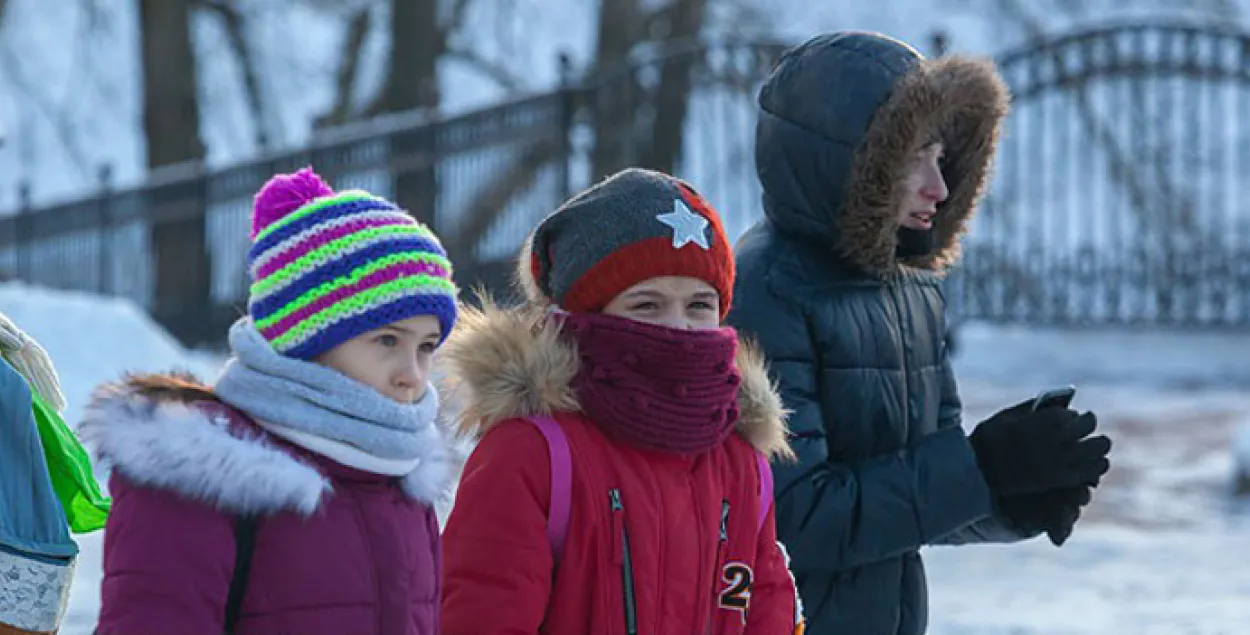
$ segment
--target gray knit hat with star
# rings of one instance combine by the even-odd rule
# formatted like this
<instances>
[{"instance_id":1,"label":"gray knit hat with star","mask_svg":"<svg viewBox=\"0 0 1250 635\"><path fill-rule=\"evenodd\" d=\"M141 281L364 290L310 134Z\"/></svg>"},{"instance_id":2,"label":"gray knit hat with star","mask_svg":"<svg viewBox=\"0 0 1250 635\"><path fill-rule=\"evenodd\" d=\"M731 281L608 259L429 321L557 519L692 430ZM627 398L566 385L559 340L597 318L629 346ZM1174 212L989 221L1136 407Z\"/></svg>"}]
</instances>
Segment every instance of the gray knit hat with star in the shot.
<instances>
[{"instance_id":1,"label":"gray knit hat with star","mask_svg":"<svg viewBox=\"0 0 1250 635\"><path fill-rule=\"evenodd\" d=\"M613 175L570 199L540 223L523 248L518 266L518 278L531 303L554 304L569 312L599 312L621 293L646 279L664 276L692 277L704 281L717 290L721 298L722 319L730 306L735 272L732 251L718 214L689 184L663 173L639 168L630 168Z\"/></svg>"}]
</instances>

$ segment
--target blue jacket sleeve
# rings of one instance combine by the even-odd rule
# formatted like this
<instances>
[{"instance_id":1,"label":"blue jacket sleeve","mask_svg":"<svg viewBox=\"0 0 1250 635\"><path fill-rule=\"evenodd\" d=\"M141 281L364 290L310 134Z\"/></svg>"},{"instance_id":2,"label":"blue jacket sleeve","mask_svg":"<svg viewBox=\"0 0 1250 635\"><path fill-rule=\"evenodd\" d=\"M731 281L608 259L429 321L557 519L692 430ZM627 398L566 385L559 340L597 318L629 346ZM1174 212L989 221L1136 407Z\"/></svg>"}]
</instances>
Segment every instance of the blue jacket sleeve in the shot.
<instances>
[{"instance_id":1,"label":"blue jacket sleeve","mask_svg":"<svg viewBox=\"0 0 1250 635\"><path fill-rule=\"evenodd\" d=\"M953 546L981 543L1010 543L1037 536L1040 532L1024 530L1015 526L1000 514L993 513L987 517L938 538L931 544ZM944 350L942 373L943 378L941 408L939 415L939 428L962 430L962 403L958 393L957 383L948 354Z\"/></svg>"},{"instance_id":2,"label":"blue jacket sleeve","mask_svg":"<svg viewBox=\"0 0 1250 635\"><path fill-rule=\"evenodd\" d=\"M33 414L31 394L25 379L5 361L0 360L0 631L8 632L5 627L17 628L19 632L55 632L65 611L77 548L69 534L68 524L52 486Z\"/></svg>"},{"instance_id":3,"label":"blue jacket sleeve","mask_svg":"<svg viewBox=\"0 0 1250 635\"><path fill-rule=\"evenodd\" d=\"M757 341L768 357L770 370L791 413L789 421L798 463L775 465L778 535L792 555L792 568L797 576L810 572L849 569L912 552L990 515L992 501L965 434L957 426L939 431L914 446L849 464L831 459L826 441L826 399L831 391L823 390L822 369L807 316L797 302L776 296L764 281L739 278L739 288L735 290L735 309L728 321L744 335Z\"/></svg>"},{"instance_id":4,"label":"blue jacket sleeve","mask_svg":"<svg viewBox=\"0 0 1250 635\"><path fill-rule=\"evenodd\" d=\"M24 378L6 362L0 359L0 547L43 557L70 558L77 554L77 548L70 535L67 521L52 485L34 417L30 390Z\"/></svg>"}]
</instances>

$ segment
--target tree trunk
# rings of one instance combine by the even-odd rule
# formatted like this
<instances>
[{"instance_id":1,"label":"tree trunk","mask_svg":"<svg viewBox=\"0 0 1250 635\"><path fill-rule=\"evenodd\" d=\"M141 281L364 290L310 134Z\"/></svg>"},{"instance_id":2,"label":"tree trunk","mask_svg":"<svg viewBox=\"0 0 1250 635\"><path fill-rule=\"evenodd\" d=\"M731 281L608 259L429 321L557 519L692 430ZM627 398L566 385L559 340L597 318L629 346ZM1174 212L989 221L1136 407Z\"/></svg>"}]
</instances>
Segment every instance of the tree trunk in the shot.
<instances>
[{"instance_id":1,"label":"tree trunk","mask_svg":"<svg viewBox=\"0 0 1250 635\"><path fill-rule=\"evenodd\" d=\"M660 47L697 38L706 17L708 0L674 0L648 14L637 0L603 0L599 23L599 34L595 65L604 84L595 97L595 145L592 157L593 172L596 179L630 165L637 165L672 173L677 170L684 139L684 127L692 83L692 70L701 60L702 52L694 52L655 63L660 82L648 89L639 84L637 73L616 74L638 43L653 40Z\"/></svg>"},{"instance_id":2,"label":"tree trunk","mask_svg":"<svg viewBox=\"0 0 1250 635\"><path fill-rule=\"evenodd\" d=\"M149 169L191 161L203 161L206 149L201 139L196 65L190 31L192 10L190 0L139 0L143 82L143 123ZM203 199L197 196L193 213L181 214L178 219L153 221L150 233L150 246L153 260L155 282L154 315L186 342L197 312L206 309L211 299L211 268L206 239L206 218ZM151 201L148 206L154 210L161 202Z\"/></svg>"},{"instance_id":3,"label":"tree trunk","mask_svg":"<svg viewBox=\"0 0 1250 635\"><path fill-rule=\"evenodd\" d=\"M594 145L591 158L592 182L638 161L638 154L636 145L635 114L641 100L641 90L633 73L608 75L621 67L631 49L642 36L643 11L638 0L601 0L595 58L590 75L602 82L602 88L595 92L593 108Z\"/></svg>"},{"instance_id":4,"label":"tree trunk","mask_svg":"<svg viewBox=\"0 0 1250 635\"><path fill-rule=\"evenodd\" d=\"M437 70L437 63L445 48L446 36L438 19L437 0L391 0L391 54L387 78L378 111L384 113L392 113L423 109L433 113L437 111L440 101ZM438 193L436 166L438 154L434 146L435 138L432 134L403 135L392 142L392 154L399 157L425 156L429 158L428 164L399 172L395 178L395 201L423 223L436 228Z\"/></svg>"},{"instance_id":5,"label":"tree trunk","mask_svg":"<svg viewBox=\"0 0 1250 635\"><path fill-rule=\"evenodd\" d=\"M684 144L684 128L692 85L692 74L695 64L700 63L703 55L700 51L692 54L683 54L664 62L658 89L650 101L654 112L654 123L644 140L648 142L640 163L644 166L671 174L677 171ZM680 42L698 37L706 15L707 0L673 0L673 4L668 14L667 38L671 41Z\"/></svg>"},{"instance_id":6,"label":"tree trunk","mask_svg":"<svg viewBox=\"0 0 1250 635\"><path fill-rule=\"evenodd\" d=\"M140 26L142 43L142 67L144 82L143 124L146 137L147 165L152 168L205 158L205 149L201 139L196 66L190 30L191 4L188 0L140 0Z\"/></svg>"}]
</instances>

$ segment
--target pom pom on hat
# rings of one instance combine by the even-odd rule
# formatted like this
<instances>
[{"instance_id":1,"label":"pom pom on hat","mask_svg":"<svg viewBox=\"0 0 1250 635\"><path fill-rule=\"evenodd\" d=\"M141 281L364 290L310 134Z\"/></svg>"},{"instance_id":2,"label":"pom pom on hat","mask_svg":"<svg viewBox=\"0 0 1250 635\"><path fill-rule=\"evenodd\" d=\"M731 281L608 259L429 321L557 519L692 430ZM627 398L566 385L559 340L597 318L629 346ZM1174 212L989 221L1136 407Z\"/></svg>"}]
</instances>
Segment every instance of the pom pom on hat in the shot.
<instances>
[{"instance_id":1,"label":"pom pom on hat","mask_svg":"<svg viewBox=\"0 0 1250 635\"><path fill-rule=\"evenodd\" d=\"M334 195L334 190L327 184L308 166L292 174L279 174L270 179L255 196L250 238L254 240L259 233L274 222L315 199Z\"/></svg>"}]
</instances>

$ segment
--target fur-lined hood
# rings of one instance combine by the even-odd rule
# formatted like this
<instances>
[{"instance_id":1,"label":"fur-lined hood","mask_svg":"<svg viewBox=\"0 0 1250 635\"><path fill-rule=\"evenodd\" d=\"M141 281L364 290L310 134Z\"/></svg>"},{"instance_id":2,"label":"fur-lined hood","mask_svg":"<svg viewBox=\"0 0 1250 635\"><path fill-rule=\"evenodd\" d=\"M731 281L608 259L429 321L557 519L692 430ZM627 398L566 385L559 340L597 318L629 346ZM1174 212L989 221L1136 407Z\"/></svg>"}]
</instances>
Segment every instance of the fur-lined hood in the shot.
<instances>
[{"instance_id":1,"label":"fur-lined hood","mask_svg":"<svg viewBox=\"0 0 1250 635\"><path fill-rule=\"evenodd\" d=\"M513 309L502 308L487 300L481 309L463 308L457 327L440 351L440 362L446 365L446 392L459 405L456 426L463 435L478 438L495 424L508 419L564 411L580 411L577 398L570 386L578 370L579 360L575 344L560 335L556 322L544 311L531 305ZM763 357L755 347L743 343L739 348L736 363L742 378L738 400L741 414L736 432L754 447L773 458L792 458L793 454L788 445L784 409L766 371Z\"/></svg>"},{"instance_id":2,"label":"fur-lined hood","mask_svg":"<svg viewBox=\"0 0 1250 635\"><path fill-rule=\"evenodd\" d=\"M904 195L903 175L914 152L936 136L946 144L946 157L942 168L950 193L935 217L935 252L901 264L943 273L958 259L960 241L986 188L1003 118L1009 110L1009 91L991 61L957 56L927 60L906 44L879 34L849 32L819 36L787 52L774 68L761 91L755 158L769 219L787 234L820 239L841 257L874 276L885 277L896 272L897 208Z\"/></svg>"},{"instance_id":3,"label":"fur-lined hood","mask_svg":"<svg viewBox=\"0 0 1250 635\"><path fill-rule=\"evenodd\" d=\"M102 385L94 394L77 432L102 465L116 470L136 485L175 492L229 514L270 514L287 510L311 516L331 489L330 481L317 469L256 435L240 436L233 430L222 406L210 389L188 375L135 375L117 383Z\"/></svg>"}]
</instances>

